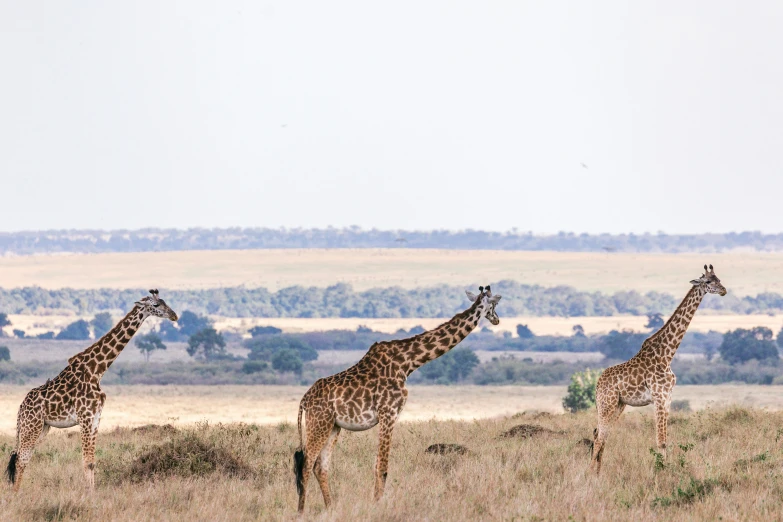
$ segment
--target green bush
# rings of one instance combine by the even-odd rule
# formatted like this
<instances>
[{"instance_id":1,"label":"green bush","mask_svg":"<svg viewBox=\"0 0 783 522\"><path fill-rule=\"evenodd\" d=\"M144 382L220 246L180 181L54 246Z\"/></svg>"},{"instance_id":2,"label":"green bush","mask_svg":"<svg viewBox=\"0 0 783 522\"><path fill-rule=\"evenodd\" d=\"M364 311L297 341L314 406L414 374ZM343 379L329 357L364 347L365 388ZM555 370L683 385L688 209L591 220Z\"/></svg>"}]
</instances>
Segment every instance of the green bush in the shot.
<instances>
[{"instance_id":1,"label":"green bush","mask_svg":"<svg viewBox=\"0 0 783 522\"><path fill-rule=\"evenodd\" d=\"M8 347L4 346L0 346L0 361L9 361L11 360L10 355L10 351Z\"/></svg>"},{"instance_id":2,"label":"green bush","mask_svg":"<svg viewBox=\"0 0 783 522\"><path fill-rule=\"evenodd\" d=\"M301 375L303 366L302 361L297 352L291 349L286 348L278 351L272 358L272 365L274 369L280 372L290 372Z\"/></svg>"},{"instance_id":3,"label":"green bush","mask_svg":"<svg viewBox=\"0 0 783 522\"><path fill-rule=\"evenodd\" d=\"M266 370L269 366L267 362L251 360L243 362L242 371L247 374L257 373Z\"/></svg>"},{"instance_id":4,"label":"green bush","mask_svg":"<svg viewBox=\"0 0 783 522\"><path fill-rule=\"evenodd\" d=\"M595 406L596 385L600 374L598 371L593 371L588 368L584 371L573 374L571 378L571 382L568 387L567 393L562 402L564 409L572 413L588 409Z\"/></svg>"},{"instance_id":5,"label":"green bush","mask_svg":"<svg viewBox=\"0 0 783 522\"><path fill-rule=\"evenodd\" d=\"M473 351L467 348L458 348L450 351L438 358L425 364L419 371L424 378L439 384L446 384L459 381L464 379L471 374L475 367L479 365L480 361Z\"/></svg>"},{"instance_id":6,"label":"green bush","mask_svg":"<svg viewBox=\"0 0 783 522\"><path fill-rule=\"evenodd\" d=\"M297 354L298 358L302 361L312 361L318 359L318 352L314 349L306 342L296 337L281 335L268 335L256 337L245 342L245 347L249 349L248 359L253 360L272 361L276 354L282 350L290 350Z\"/></svg>"}]
</instances>

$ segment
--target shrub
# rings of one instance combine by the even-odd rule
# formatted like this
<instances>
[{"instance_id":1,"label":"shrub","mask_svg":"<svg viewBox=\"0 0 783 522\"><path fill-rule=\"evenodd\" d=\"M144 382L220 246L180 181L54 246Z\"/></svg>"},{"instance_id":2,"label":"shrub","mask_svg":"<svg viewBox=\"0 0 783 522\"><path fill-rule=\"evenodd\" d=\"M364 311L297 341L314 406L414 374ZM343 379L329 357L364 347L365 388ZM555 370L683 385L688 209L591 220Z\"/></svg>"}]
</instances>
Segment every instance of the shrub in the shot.
<instances>
[{"instance_id":1,"label":"shrub","mask_svg":"<svg viewBox=\"0 0 783 522\"><path fill-rule=\"evenodd\" d=\"M272 365L275 370L282 372L290 372L298 374L301 374L303 365L302 361L297 352L291 349L286 348L278 351L275 354L272 358Z\"/></svg>"},{"instance_id":2,"label":"shrub","mask_svg":"<svg viewBox=\"0 0 783 522\"><path fill-rule=\"evenodd\" d=\"M584 371L573 374L567 390L567 394L563 399L562 404L564 409L572 413L588 409L595 406L596 385L600 372L590 370L589 368Z\"/></svg>"},{"instance_id":3,"label":"shrub","mask_svg":"<svg viewBox=\"0 0 783 522\"><path fill-rule=\"evenodd\" d=\"M267 362L251 360L243 362L242 371L247 374L257 373L266 370L269 366Z\"/></svg>"},{"instance_id":4,"label":"shrub","mask_svg":"<svg viewBox=\"0 0 783 522\"><path fill-rule=\"evenodd\" d=\"M253 338L258 337L264 335L272 335L281 334L282 330L279 328L271 326L255 326L248 331Z\"/></svg>"},{"instance_id":5,"label":"shrub","mask_svg":"<svg viewBox=\"0 0 783 522\"><path fill-rule=\"evenodd\" d=\"M9 347L4 346L0 346L0 361L9 361L11 360Z\"/></svg>"},{"instance_id":6,"label":"shrub","mask_svg":"<svg viewBox=\"0 0 783 522\"><path fill-rule=\"evenodd\" d=\"M458 348L450 351L438 358L425 364L419 370L423 378L442 384L459 381L466 378L480 362L478 358L473 351L467 348Z\"/></svg>"},{"instance_id":7,"label":"shrub","mask_svg":"<svg viewBox=\"0 0 783 522\"><path fill-rule=\"evenodd\" d=\"M13 335L18 338L22 339L25 338L26 333L22 330L18 329L14 329L13 331Z\"/></svg>"},{"instance_id":8,"label":"shrub","mask_svg":"<svg viewBox=\"0 0 783 522\"><path fill-rule=\"evenodd\" d=\"M111 315L105 312L103 313L96 314L91 323L93 330L95 338L99 338L104 336L108 332L109 332L114 325Z\"/></svg>"},{"instance_id":9,"label":"shrub","mask_svg":"<svg viewBox=\"0 0 783 522\"><path fill-rule=\"evenodd\" d=\"M769 328L763 327L756 327L751 329L738 329L726 333L723 338L723 341L718 349L722 359L731 364L743 363L752 359L762 360L779 358L777 347L773 341L773 332Z\"/></svg>"},{"instance_id":10,"label":"shrub","mask_svg":"<svg viewBox=\"0 0 783 522\"><path fill-rule=\"evenodd\" d=\"M79 320L70 324L64 329L58 333L55 339L60 340L86 340L90 338L90 330L89 323L84 320Z\"/></svg>"},{"instance_id":11,"label":"shrub","mask_svg":"<svg viewBox=\"0 0 783 522\"><path fill-rule=\"evenodd\" d=\"M519 338L524 339L529 339L535 337L535 335L530 328L526 325L522 324L517 324L516 329Z\"/></svg>"},{"instance_id":12,"label":"shrub","mask_svg":"<svg viewBox=\"0 0 783 522\"><path fill-rule=\"evenodd\" d=\"M690 404L688 400L672 400L670 407L671 411L678 412L690 412L691 410Z\"/></svg>"},{"instance_id":13,"label":"shrub","mask_svg":"<svg viewBox=\"0 0 783 522\"><path fill-rule=\"evenodd\" d=\"M318 352L314 349L306 342L296 337L279 336L269 336L257 337L245 342L245 347L249 349L248 359L255 360L272 361L275 355L282 350L290 350L297 354L298 358L302 361L312 361L318 359Z\"/></svg>"},{"instance_id":14,"label":"shrub","mask_svg":"<svg viewBox=\"0 0 783 522\"><path fill-rule=\"evenodd\" d=\"M631 331L626 330L620 331L613 330L607 335L602 337L597 347L599 352L603 353L606 358L611 359L627 360L634 356L640 349L643 343L646 338L646 334L637 334Z\"/></svg>"}]
</instances>

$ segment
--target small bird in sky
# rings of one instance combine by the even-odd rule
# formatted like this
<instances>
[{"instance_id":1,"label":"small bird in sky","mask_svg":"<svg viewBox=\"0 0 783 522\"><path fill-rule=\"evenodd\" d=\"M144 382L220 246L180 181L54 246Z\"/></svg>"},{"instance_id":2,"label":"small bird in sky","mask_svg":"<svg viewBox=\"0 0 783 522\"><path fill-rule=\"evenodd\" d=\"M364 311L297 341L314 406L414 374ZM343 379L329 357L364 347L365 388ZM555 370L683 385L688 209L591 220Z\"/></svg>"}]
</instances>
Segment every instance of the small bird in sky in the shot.
<instances>
[{"instance_id":1,"label":"small bird in sky","mask_svg":"<svg viewBox=\"0 0 783 522\"><path fill-rule=\"evenodd\" d=\"M282 124L281 127L283 128L287 127L287 124Z\"/></svg>"},{"instance_id":2,"label":"small bird in sky","mask_svg":"<svg viewBox=\"0 0 783 522\"><path fill-rule=\"evenodd\" d=\"M580 164L583 168L587 169L589 168L588 165L587 165L583 162L580 163Z\"/></svg>"}]
</instances>

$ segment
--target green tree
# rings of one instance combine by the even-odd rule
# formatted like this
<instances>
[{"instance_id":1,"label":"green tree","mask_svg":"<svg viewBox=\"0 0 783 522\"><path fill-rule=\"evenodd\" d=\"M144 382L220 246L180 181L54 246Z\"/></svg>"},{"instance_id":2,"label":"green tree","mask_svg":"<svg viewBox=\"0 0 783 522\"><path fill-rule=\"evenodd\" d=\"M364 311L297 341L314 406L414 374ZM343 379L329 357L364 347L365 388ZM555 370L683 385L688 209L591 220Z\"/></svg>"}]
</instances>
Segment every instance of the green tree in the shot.
<instances>
[{"instance_id":1,"label":"green tree","mask_svg":"<svg viewBox=\"0 0 783 522\"><path fill-rule=\"evenodd\" d=\"M778 346L782 351L783 349L783 327L778 334L777 337L776 341Z\"/></svg>"},{"instance_id":2,"label":"green tree","mask_svg":"<svg viewBox=\"0 0 783 522\"><path fill-rule=\"evenodd\" d=\"M106 312L96 314L91 322L95 338L99 338L104 336L114 325L111 315Z\"/></svg>"},{"instance_id":3,"label":"green tree","mask_svg":"<svg viewBox=\"0 0 783 522\"><path fill-rule=\"evenodd\" d=\"M212 325L208 317L198 315L186 309L180 316L177 322L179 331L183 336L191 336L198 332L208 328Z\"/></svg>"},{"instance_id":4,"label":"green tree","mask_svg":"<svg viewBox=\"0 0 783 522\"><path fill-rule=\"evenodd\" d=\"M266 370L269 366L267 362L261 361L253 361L249 360L244 362L242 367L242 371L247 374L257 373Z\"/></svg>"},{"instance_id":5,"label":"green tree","mask_svg":"<svg viewBox=\"0 0 783 522\"><path fill-rule=\"evenodd\" d=\"M572 413L588 409L595 406L596 402L595 398L597 381L600 375L600 371L593 371L588 368L584 371L574 373L571 377L571 381L567 390L567 395L563 398L562 403L564 409Z\"/></svg>"},{"instance_id":6,"label":"green tree","mask_svg":"<svg viewBox=\"0 0 783 522\"><path fill-rule=\"evenodd\" d=\"M167 348L159 336L154 332L149 332L149 333L142 335L136 337L135 344L138 349L142 352L146 362L148 363L152 352L156 350L166 350Z\"/></svg>"},{"instance_id":7,"label":"green tree","mask_svg":"<svg viewBox=\"0 0 783 522\"><path fill-rule=\"evenodd\" d=\"M18 338L22 339L25 338L26 333L22 330L18 329L14 329L13 331L13 335Z\"/></svg>"},{"instance_id":8,"label":"green tree","mask_svg":"<svg viewBox=\"0 0 783 522\"><path fill-rule=\"evenodd\" d=\"M635 355L640 349L642 344L646 338L646 334L637 334L631 331L626 330L620 331L613 330L609 334L602 337L597 345L598 349L606 358L611 359L627 360Z\"/></svg>"},{"instance_id":9,"label":"green tree","mask_svg":"<svg viewBox=\"0 0 783 522\"><path fill-rule=\"evenodd\" d=\"M225 348L225 340L221 334L211 327L201 329L189 337L187 350L188 354L193 357L201 356L207 361L218 359L226 355Z\"/></svg>"},{"instance_id":10,"label":"green tree","mask_svg":"<svg viewBox=\"0 0 783 522\"><path fill-rule=\"evenodd\" d=\"M55 339L60 340L86 340L90 338L90 330L89 323L84 320L79 320L70 324L58 333Z\"/></svg>"},{"instance_id":11,"label":"green tree","mask_svg":"<svg viewBox=\"0 0 783 522\"><path fill-rule=\"evenodd\" d=\"M535 337L535 335L530 328L526 325L522 324L517 324L516 329L517 333L520 339L527 339Z\"/></svg>"},{"instance_id":12,"label":"green tree","mask_svg":"<svg viewBox=\"0 0 783 522\"><path fill-rule=\"evenodd\" d=\"M8 347L4 346L0 346L0 361L10 361L10 351Z\"/></svg>"},{"instance_id":13,"label":"green tree","mask_svg":"<svg viewBox=\"0 0 783 522\"><path fill-rule=\"evenodd\" d=\"M773 333L771 329L764 327L757 327L750 329L738 329L726 333L718 350L722 359L730 364L734 364L743 363L752 359L762 360L779 358L778 350L773 341Z\"/></svg>"},{"instance_id":14,"label":"green tree","mask_svg":"<svg viewBox=\"0 0 783 522\"><path fill-rule=\"evenodd\" d=\"M473 351L468 348L458 348L450 351L442 356L427 363L420 368L421 375L427 379L442 384L446 384L459 381L467 377L480 362L478 358Z\"/></svg>"},{"instance_id":15,"label":"green tree","mask_svg":"<svg viewBox=\"0 0 783 522\"><path fill-rule=\"evenodd\" d=\"M647 315L648 321L645 327L651 330L656 331L663 327L664 323L663 319L662 314L658 313L648 313Z\"/></svg>"},{"instance_id":16,"label":"green tree","mask_svg":"<svg viewBox=\"0 0 783 522\"><path fill-rule=\"evenodd\" d=\"M572 327L573 335L576 337L586 337L583 326L579 324L577 324Z\"/></svg>"},{"instance_id":17,"label":"green tree","mask_svg":"<svg viewBox=\"0 0 783 522\"><path fill-rule=\"evenodd\" d=\"M318 352L307 343L295 337L276 335L278 336L265 336L259 337L246 341L245 347L251 350L247 359L254 360L272 361L275 355L282 350L291 350L295 352L301 361L312 361L318 359Z\"/></svg>"},{"instance_id":18,"label":"green tree","mask_svg":"<svg viewBox=\"0 0 783 522\"><path fill-rule=\"evenodd\" d=\"M8 315L5 313L0 313L0 328L2 328L6 326L11 326L12 322L8 319Z\"/></svg>"},{"instance_id":19,"label":"green tree","mask_svg":"<svg viewBox=\"0 0 783 522\"><path fill-rule=\"evenodd\" d=\"M302 361L297 352L291 349L284 349L278 350L272 358L272 365L275 370L282 372L292 372L297 374L301 374L303 365Z\"/></svg>"}]
</instances>

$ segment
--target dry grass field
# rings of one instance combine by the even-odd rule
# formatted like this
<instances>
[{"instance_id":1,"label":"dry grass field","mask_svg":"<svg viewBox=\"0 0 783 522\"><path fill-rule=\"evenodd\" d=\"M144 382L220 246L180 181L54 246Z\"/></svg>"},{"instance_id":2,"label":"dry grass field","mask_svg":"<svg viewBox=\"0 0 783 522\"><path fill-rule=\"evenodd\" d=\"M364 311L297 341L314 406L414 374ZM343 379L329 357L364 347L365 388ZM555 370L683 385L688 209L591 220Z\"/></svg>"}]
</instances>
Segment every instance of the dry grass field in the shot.
<instances>
[{"instance_id":1,"label":"dry grass field","mask_svg":"<svg viewBox=\"0 0 783 522\"><path fill-rule=\"evenodd\" d=\"M741 296L767 291L783 293L783 253L657 254L433 250L401 249L303 249L224 251L182 251L178 252L13 256L0 257L0 287L8 288L37 285L47 288L146 288L150 287L192 289L242 285L275 289L294 285L325 286L341 282L350 283L356 289L396 286L410 288L440 284L483 284L505 279L546 286L569 285L578 289L612 293L620 290L657 291L680 295L687 291L689 280L697 276L703 263L713 263L719 275L733 294Z\"/></svg>"},{"instance_id":2,"label":"dry grass field","mask_svg":"<svg viewBox=\"0 0 783 522\"><path fill-rule=\"evenodd\" d=\"M334 505L326 511L315 480L310 481L305 519L325 521L498 520L637 520L779 520L783 517L782 414L735 407L672 415L670 430L670 454L663 459L651 454L654 429L650 412L624 414L608 443L601 477L588 473L589 450L582 440L591 436L595 412L576 415L522 414L472 421L401 421L395 429L385 496L377 503L372 500L373 468L377 445L377 429L361 433L343 432L333 456L331 478ZM272 426L207 423L182 427L153 426L104 430L98 440L96 490L92 495L84 493L78 434L54 429L36 453L18 495L0 487L0 511L2 520L160 521L165 520L221 521L297 520L291 458L298 441L295 425L287 422ZM437 442L464 445L467 453L427 454L425 449ZM6 463L13 440L5 434L0 437L0 456ZM527 437L502 435L521 424Z\"/></svg>"},{"instance_id":3,"label":"dry grass field","mask_svg":"<svg viewBox=\"0 0 783 522\"><path fill-rule=\"evenodd\" d=\"M122 427L169 423L180 426L208 420L213 423L240 422L273 425L284 422L295 423L299 400L308 388L303 386L257 386L235 385L197 386L155 385L103 385L108 397L101 421L102 431ZM408 402L402 415L403 421L442 420L465 420L493 418L530 410L559 414L563 412L561 401L566 392L566 386L462 386L410 385ZM676 386L673 400L688 400L693 410L734 405L783 411L783 386L739 385ZM10 435L15 432L16 412L26 393L34 386L0 385L0 434ZM651 407L631 409L637 411L651 411Z\"/></svg>"}]
</instances>

